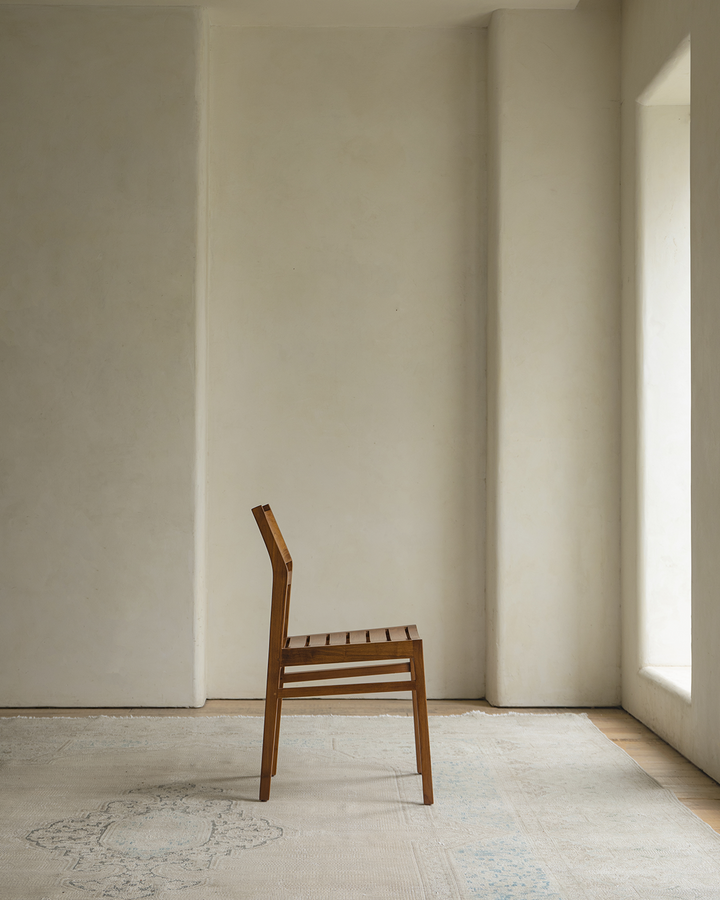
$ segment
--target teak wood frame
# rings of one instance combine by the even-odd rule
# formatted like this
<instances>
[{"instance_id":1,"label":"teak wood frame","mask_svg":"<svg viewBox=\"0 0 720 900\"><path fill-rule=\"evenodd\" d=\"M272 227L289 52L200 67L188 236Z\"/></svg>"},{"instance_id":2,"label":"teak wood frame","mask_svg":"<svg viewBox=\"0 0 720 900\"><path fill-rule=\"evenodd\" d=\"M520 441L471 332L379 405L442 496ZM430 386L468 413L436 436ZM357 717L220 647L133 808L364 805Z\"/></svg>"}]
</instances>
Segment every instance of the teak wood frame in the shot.
<instances>
[{"instance_id":1,"label":"teak wood frame","mask_svg":"<svg viewBox=\"0 0 720 900\"><path fill-rule=\"evenodd\" d=\"M291 636L287 635L292 575L292 559L269 504L252 509L270 557L273 575L266 696L259 800L269 800L272 775L276 775L282 699L339 694L408 691L412 692L417 770L422 776L423 800L426 805L433 804L433 795L427 705L422 641L414 625L321 634ZM409 673L410 679L358 683L285 687L300 682L394 674ZM340 668L286 672L287 667L349 663L367 663L363 665ZM367 665L381 660L396 660L378 665Z\"/></svg>"}]
</instances>

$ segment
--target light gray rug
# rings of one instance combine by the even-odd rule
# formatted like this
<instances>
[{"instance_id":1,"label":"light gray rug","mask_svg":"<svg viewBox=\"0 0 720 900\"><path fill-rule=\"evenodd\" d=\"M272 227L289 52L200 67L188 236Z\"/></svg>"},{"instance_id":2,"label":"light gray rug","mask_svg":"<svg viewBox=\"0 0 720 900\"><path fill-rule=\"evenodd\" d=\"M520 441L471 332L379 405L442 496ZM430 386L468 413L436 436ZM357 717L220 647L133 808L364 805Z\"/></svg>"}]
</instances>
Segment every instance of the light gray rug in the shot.
<instances>
[{"instance_id":1,"label":"light gray rug","mask_svg":"<svg viewBox=\"0 0 720 900\"><path fill-rule=\"evenodd\" d=\"M279 768L268 804L257 803L262 721L257 718L0 718L0 899L5 900L141 900L421 900L601 900L718 900L720 896L720 838L601 734L586 717L574 715L472 715L431 718L436 805L422 806L420 779L414 772L412 719L401 717L289 717L283 720Z\"/></svg>"}]
</instances>

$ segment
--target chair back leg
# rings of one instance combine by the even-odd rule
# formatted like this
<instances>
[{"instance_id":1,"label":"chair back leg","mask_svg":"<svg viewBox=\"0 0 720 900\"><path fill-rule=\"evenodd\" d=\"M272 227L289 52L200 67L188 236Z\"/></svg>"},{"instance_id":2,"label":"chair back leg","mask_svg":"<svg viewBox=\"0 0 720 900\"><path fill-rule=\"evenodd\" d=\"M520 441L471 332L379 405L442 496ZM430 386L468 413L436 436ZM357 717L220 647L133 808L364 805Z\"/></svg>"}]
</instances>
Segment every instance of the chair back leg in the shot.
<instances>
[{"instance_id":1,"label":"chair back leg","mask_svg":"<svg viewBox=\"0 0 720 900\"><path fill-rule=\"evenodd\" d=\"M260 801L267 801L270 795L271 779L276 770L281 708L281 700L279 696L280 682L280 667L271 661L268 667L268 673L265 708L261 765L261 773L259 797Z\"/></svg>"},{"instance_id":2,"label":"chair back leg","mask_svg":"<svg viewBox=\"0 0 720 900\"><path fill-rule=\"evenodd\" d=\"M277 772L277 766L279 742L280 724L282 709L282 698L278 698L277 702L276 719L276 723L274 737L273 762L272 763L272 776L274 777Z\"/></svg>"}]
</instances>

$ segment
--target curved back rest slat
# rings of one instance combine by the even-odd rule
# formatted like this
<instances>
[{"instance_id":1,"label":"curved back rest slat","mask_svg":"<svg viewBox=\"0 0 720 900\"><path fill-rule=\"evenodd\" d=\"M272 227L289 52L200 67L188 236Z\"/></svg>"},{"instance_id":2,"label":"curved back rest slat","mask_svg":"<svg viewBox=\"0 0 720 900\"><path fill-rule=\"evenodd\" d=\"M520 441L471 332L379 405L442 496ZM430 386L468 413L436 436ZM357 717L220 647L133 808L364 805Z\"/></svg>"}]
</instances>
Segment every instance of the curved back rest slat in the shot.
<instances>
[{"instance_id":1,"label":"curved back rest slat","mask_svg":"<svg viewBox=\"0 0 720 900\"><path fill-rule=\"evenodd\" d=\"M287 636L292 573L292 560L286 544L269 505L264 505L251 509L255 518L269 554L272 566L273 578L270 629L270 654L279 654L285 644Z\"/></svg>"}]
</instances>

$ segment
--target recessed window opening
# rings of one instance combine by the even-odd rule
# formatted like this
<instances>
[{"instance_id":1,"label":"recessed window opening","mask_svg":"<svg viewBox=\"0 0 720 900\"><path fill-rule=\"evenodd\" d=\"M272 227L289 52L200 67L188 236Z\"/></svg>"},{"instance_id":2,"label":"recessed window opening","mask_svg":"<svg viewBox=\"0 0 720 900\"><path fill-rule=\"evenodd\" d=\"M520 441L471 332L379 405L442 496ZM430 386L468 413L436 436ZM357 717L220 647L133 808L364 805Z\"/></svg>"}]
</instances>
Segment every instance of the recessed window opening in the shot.
<instances>
[{"instance_id":1,"label":"recessed window opening","mask_svg":"<svg viewBox=\"0 0 720 900\"><path fill-rule=\"evenodd\" d=\"M683 42L638 101L639 249L641 309L640 444L642 564L641 619L641 656L643 673L689 699L691 687L691 412L691 349L690 326L691 302L690 256L690 38Z\"/></svg>"}]
</instances>

